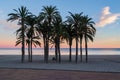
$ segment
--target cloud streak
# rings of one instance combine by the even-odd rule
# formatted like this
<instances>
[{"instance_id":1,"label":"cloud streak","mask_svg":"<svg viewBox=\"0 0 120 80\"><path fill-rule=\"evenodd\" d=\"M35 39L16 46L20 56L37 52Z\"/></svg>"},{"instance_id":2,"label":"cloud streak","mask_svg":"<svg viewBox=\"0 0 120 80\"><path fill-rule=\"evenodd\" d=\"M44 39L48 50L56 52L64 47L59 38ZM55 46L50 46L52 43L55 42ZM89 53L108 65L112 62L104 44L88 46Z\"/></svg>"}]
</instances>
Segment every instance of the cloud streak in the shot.
<instances>
[{"instance_id":1,"label":"cloud streak","mask_svg":"<svg viewBox=\"0 0 120 80\"><path fill-rule=\"evenodd\" d=\"M115 22L119 19L120 15L120 13L111 13L110 11L110 7L106 6L108 7L103 8L100 18L99 22L96 23L96 26L99 27L103 27L109 24L111 24Z\"/></svg>"},{"instance_id":2,"label":"cloud streak","mask_svg":"<svg viewBox=\"0 0 120 80\"><path fill-rule=\"evenodd\" d=\"M9 29L18 28L20 26L18 25L14 22L8 22L5 20L0 20L0 25L5 29Z\"/></svg>"}]
</instances>

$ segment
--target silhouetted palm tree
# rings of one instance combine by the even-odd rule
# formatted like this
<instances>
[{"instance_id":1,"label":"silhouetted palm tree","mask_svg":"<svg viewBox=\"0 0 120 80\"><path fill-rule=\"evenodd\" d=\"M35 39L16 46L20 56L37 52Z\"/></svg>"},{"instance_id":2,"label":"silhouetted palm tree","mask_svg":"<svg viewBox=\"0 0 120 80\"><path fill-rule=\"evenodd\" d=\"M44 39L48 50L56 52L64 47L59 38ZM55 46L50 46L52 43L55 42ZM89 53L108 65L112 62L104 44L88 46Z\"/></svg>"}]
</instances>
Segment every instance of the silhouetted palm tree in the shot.
<instances>
[{"instance_id":1,"label":"silhouetted palm tree","mask_svg":"<svg viewBox=\"0 0 120 80\"><path fill-rule=\"evenodd\" d=\"M59 57L59 62L61 62L61 57L60 48L60 44L62 40L63 30L63 26L62 19L60 15L59 15L55 17L53 21L53 25L51 38L51 42L55 44L55 55L56 57L55 58L57 62ZM59 56L58 57L58 55L59 55Z\"/></svg>"},{"instance_id":2,"label":"silhouetted palm tree","mask_svg":"<svg viewBox=\"0 0 120 80\"><path fill-rule=\"evenodd\" d=\"M29 40L28 39L28 43L30 40L30 60L32 63L32 48L34 40L32 39L40 39L38 35L37 28L38 28L37 25L37 17L34 15L29 15L31 16L27 16L26 21L27 22L25 22L28 28L28 29L27 33L28 31L27 35ZM40 44L38 41L38 46ZM36 42L37 42L37 41L36 40Z\"/></svg>"},{"instance_id":3,"label":"silhouetted palm tree","mask_svg":"<svg viewBox=\"0 0 120 80\"><path fill-rule=\"evenodd\" d=\"M32 39L31 39L31 36L30 36L29 32L27 33L27 36L26 36L26 43L28 45L28 60L29 62L32 62L32 53L31 50L32 49L31 46L33 46L34 45L36 47L38 45L38 46L41 46L41 43L39 42L39 39L40 39L39 36L36 36L36 37L32 36ZM32 42L32 44L31 43ZM32 41L31 40L32 40Z\"/></svg>"},{"instance_id":4,"label":"silhouetted palm tree","mask_svg":"<svg viewBox=\"0 0 120 80\"><path fill-rule=\"evenodd\" d=\"M22 31L21 39L22 37L22 55L21 62L24 62L25 48L25 42L24 44L25 40L25 34L24 36L25 29L24 25L26 17L30 14L31 14L27 8L23 6L22 6L19 8L17 9L19 10L13 9L15 12L16 13L12 13L8 14L9 18L8 21L11 21L18 20L18 24L19 22L21 26L21 31L22 29L21 33Z\"/></svg>"},{"instance_id":5,"label":"silhouetted palm tree","mask_svg":"<svg viewBox=\"0 0 120 80\"><path fill-rule=\"evenodd\" d=\"M44 16L40 15L42 14L39 14L37 22L38 30L36 31L38 31L40 36L42 36L44 45L44 62L46 62L46 41L47 31L48 25L47 27L47 22L43 20L44 18Z\"/></svg>"},{"instance_id":6,"label":"silhouetted palm tree","mask_svg":"<svg viewBox=\"0 0 120 80\"><path fill-rule=\"evenodd\" d=\"M63 35L65 39L69 46L69 60L71 63L72 59L72 49L71 51L72 46L72 42L75 36L75 34L74 36L75 32L74 28L71 23L67 20L65 22L65 27L64 31L65 29L65 34Z\"/></svg>"},{"instance_id":7,"label":"silhouetted palm tree","mask_svg":"<svg viewBox=\"0 0 120 80\"><path fill-rule=\"evenodd\" d=\"M40 16L44 17L43 18L43 21L41 22L46 23L46 28L47 26L46 30L45 43L45 62L47 63L48 62L49 50L49 40L51 33L51 31L52 27L51 29L53 20L59 13L56 7L57 6L43 6L42 13L41 11Z\"/></svg>"},{"instance_id":8,"label":"silhouetted palm tree","mask_svg":"<svg viewBox=\"0 0 120 80\"><path fill-rule=\"evenodd\" d=\"M70 12L69 11L70 15L70 16L67 17L69 22L71 23L74 28L75 32L75 36L76 44L76 60L75 60L77 64L78 58L78 41L79 33L79 29L81 21L81 17L82 13L77 14L79 13L74 14Z\"/></svg>"},{"instance_id":9,"label":"silhouetted palm tree","mask_svg":"<svg viewBox=\"0 0 120 80\"><path fill-rule=\"evenodd\" d=\"M90 18L87 16L83 16L82 19L82 25L84 33L85 42L85 46L86 56L86 62L88 62L88 45L87 44L88 40L94 41L93 40L94 35L95 37L96 29L94 28L94 24L95 24L92 20L92 18Z\"/></svg>"},{"instance_id":10,"label":"silhouetted palm tree","mask_svg":"<svg viewBox=\"0 0 120 80\"><path fill-rule=\"evenodd\" d=\"M84 30L82 26L82 18L80 23L79 30L79 34L80 46L80 60L82 63L82 44L83 40ZM83 17L82 15L81 17Z\"/></svg>"}]
</instances>

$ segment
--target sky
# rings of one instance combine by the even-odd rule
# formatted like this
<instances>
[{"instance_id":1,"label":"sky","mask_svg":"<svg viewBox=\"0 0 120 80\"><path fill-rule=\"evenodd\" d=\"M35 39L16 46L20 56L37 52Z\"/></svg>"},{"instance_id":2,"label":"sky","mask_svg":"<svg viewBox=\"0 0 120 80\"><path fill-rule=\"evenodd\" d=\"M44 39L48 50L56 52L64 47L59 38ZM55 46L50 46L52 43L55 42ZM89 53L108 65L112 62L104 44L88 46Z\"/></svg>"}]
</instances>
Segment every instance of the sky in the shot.
<instances>
[{"instance_id":1,"label":"sky","mask_svg":"<svg viewBox=\"0 0 120 80\"><path fill-rule=\"evenodd\" d=\"M83 12L84 15L87 15L92 18L96 25L94 25L97 30L94 40L94 42L90 42L89 40L88 46L91 48L120 48L120 0L1 0L0 3L0 48L15 48L16 35L15 32L19 27L16 22L9 22L5 21L8 19L8 14L14 12L13 9L17 9L21 6L26 6L29 10L31 12L36 15L38 15L43 7L43 6L47 6L52 5L57 7L64 21L65 19L66 21L66 16L70 15L69 14L68 12L77 13ZM68 47L66 43L62 43L64 44L61 44L61 47ZM73 41L73 47L75 47L75 41ZM16 48L20 47L21 46L17 46ZM42 45L43 47L43 44Z\"/></svg>"}]
</instances>

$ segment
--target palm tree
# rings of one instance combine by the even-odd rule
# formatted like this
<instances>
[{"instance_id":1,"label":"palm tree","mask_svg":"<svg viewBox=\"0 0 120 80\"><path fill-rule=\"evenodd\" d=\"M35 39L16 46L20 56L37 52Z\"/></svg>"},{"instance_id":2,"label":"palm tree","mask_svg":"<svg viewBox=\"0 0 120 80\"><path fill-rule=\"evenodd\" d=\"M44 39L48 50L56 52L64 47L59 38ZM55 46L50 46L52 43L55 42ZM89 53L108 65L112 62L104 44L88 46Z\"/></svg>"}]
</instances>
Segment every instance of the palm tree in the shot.
<instances>
[{"instance_id":1,"label":"palm tree","mask_svg":"<svg viewBox=\"0 0 120 80\"><path fill-rule=\"evenodd\" d=\"M79 29L81 21L81 18L82 12L78 14L79 13L74 14L70 12L69 11L70 15L70 16L67 17L69 22L71 22L72 26L74 27L75 33L76 47L76 60L75 60L77 64L78 58L78 41L79 33Z\"/></svg>"},{"instance_id":2,"label":"palm tree","mask_svg":"<svg viewBox=\"0 0 120 80\"><path fill-rule=\"evenodd\" d=\"M43 17L40 13L37 20L37 22L38 30L36 31L38 31L40 36L42 36L44 45L44 62L46 62L46 41L47 31L47 26L48 28L47 23L46 21L43 21L44 17L44 15Z\"/></svg>"},{"instance_id":3,"label":"palm tree","mask_svg":"<svg viewBox=\"0 0 120 80\"><path fill-rule=\"evenodd\" d=\"M34 40L32 39L40 39L38 36L37 28L38 28L36 24L37 24L37 17L34 15L29 15L31 16L27 16L26 21L27 22L25 22L28 28L28 33L27 33L29 41L28 39L28 43L30 40L30 48L29 46L30 50L30 55L31 53L30 59L31 57L30 61L32 62L32 48ZM38 46L40 44L38 41Z\"/></svg>"},{"instance_id":4,"label":"palm tree","mask_svg":"<svg viewBox=\"0 0 120 80\"><path fill-rule=\"evenodd\" d=\"M58 17L57 15L53 21L53 25L51 39L52 43L55 44L55 54L56 58L55 58L56 60L57 62L59 57L59 62L61 62L61 58L60 47L60 42L62 42L63 31L63 27L62 18L59 14ZM58 55L59 55L59 56L58 57Z\"/></svg>"},{"instance_id":5,"label":"palm tree","mask_svg":"<svg viewBox=\"0 0 120 80\"><path fill-rule=\"evenodd\" d=\"M47 63L48 62L49 50L49 39L51 34L51 30L53 29L51 29L53 20L59 13L57 10L56 6L43 6L42 12L39 14L43 17L43 21L41 22L46 23L46 28L47 26L46 30L46 34L45 43L45 62Z\"/></svg>"},{"instance_id":6,"label":"palm tree","mask_svg":"<svg viewBox=\"0 0 120 80\"><path fill-rule=\"evenodd\" d=\"M24 36L25 30L25 25L24 27L26 17L30 14L31 14L27 8L23 6L20 6L22 7L17 9L19 10L13 9L15 12L16 13L11 13L7 15L9 16L8 21L10 21L18 20L18 23L20 23L21 27L22 32L21 30L22 34L22 37L21 35L22 41L22 53L21 62L24 62L25 48L25 34Z\"/></svg>"},{"instance_id":7,"label":"palm tree","mask_svg":"<svg viewBox=\"0 0 120 80\"><path fill-rule=\"evenodd\" d=\"M64 30L65 34L63 35L66 41L69 45L69 62L73 61L72 60L72 49L71 51L72 46L72 42L74 38L74 32L75 34L74 30L75 32L74 28L71 23L67 20L65 22L65 30L64 28L65 32Z\"/></svg>"},{"instance_id":8,"label":"palm tree","mask_svg":"<svg viewBox=\"0 0 120 80\"><path fill-rule=\"evenodd\" d=\"M94 24L95 24L92 20L92 18L90 18L87 16L83 16L82 19L82 25L84 33L85 44L86 58L86 62L88 62L88 43L87 45L88 40L94 41L93 40L94 35L95 37L96 29L94 28Z\"/></svg>"},{"instance_id":9,"label":"palm tree","mask_svg":"<svg viewBox=\"0 0 120 80\"><path fill-rule=\"evenodd\" d=\"M80 60L82 63L82 45L84 32L83 30L84 30L82 26L82 18L81 21L79 28L79 34L80 46ZM81 17L83 17L82 15Z\"/></svg>"}]
</instances>

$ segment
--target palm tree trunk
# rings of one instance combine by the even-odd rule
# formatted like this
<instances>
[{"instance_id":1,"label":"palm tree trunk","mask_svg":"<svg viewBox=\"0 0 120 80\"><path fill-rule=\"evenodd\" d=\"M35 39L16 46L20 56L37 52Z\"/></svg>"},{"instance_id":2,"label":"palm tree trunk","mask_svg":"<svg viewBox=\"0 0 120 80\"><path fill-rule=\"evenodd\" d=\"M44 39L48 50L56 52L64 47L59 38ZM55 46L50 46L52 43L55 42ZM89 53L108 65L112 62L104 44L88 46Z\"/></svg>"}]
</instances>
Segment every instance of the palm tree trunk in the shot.
<instances>
[{"instance_id":1,"label":"palm tree trunk","mask_svg":"<svg viewBox=\"0 0 120 80\"><path fill-rule=\"evenodd\" d=\"M58 49L59 55L59 63L61 63L61 56L60 47L60 45Z\"/></svg>"},{"instance_id":2,"label":"palm tree trunk","mask_svg":"<svg viewBox=\"0 0 120 80\"><path fill-rule=\"evenodd\" d=\"M48 59L49 49L49 41L47 37L46 44L46 63L48 63Z\"/></svg>"},{"instance_id":3,"label":"palm tree trunk","mask_svg":"<svg viewBox=\"0 0 120 80\"><path fill-rule=\"evenodd\" d=\"M81 53L80 58L81 60L80 61L82 62L82 39L80 39L80 55Z\"/></svg>"},{"instance_id":4,"label":"palm tree trunk","mask_svg":"<svg viewBox=\"0 0 120 80\"><path fill-rule=\"evenodd\" d=\"M47 50L48 50L47 58L47 62L48 62L49 56L49 38L48 41L48 46Z\"/></svg>"},{"instance_id":5,"label":"palm tree trunk","mask_svg":"<svg viewBox=\"0 0 120 80\"><path fill-rule=\"evenodd\" d=\"M61 58L60 47L60 39L58 39L58 47L59 59L59 63L61 63Z\"/></svg>"},{"instance_id":6,"label":"palm tree trunk","mask_svg":"<svg viewBox=\"0 0 120 80\"><path fill-rule=\"evenodd\" d=\"M31 56L30 51L30 43L28 43L28 62L30 62L30 54Z\"/></svg>"},{"instance_id":7,"label":"palm tree trunk","mask_svg":"<svg viewBox=\"0 0 120 80\"><path fill-rule=\"evenodd\" d=\"M76 64L78 60L78 36L76 39Z\"/></svg>"},{"instance_id":8,"label":"palm tree trunk","mask_svg":"<svg viewBox=\"0 0 120 80\"><path fill-rule=\"evenodd\" d=\"M43 36L44 48L44 62L46 62L46 40L44 36Z\"/></svg>"},{"instance_id":9,"label":"palm tree trunk","mask_svg":"<svg viewBox=\"0 0 120 80\"><path fill-rule=\"evenodd\" d=\"M69 45L69 62L73 61L70 59L72 59L71 56L71 45Z\"/></svg>"},{"instance_id":10,"label":"palm tree trunk","mask_svg":"<svg viewBox=\"0 0 120 80\"><path fill-rule=\"evenodd\" d=\"M24 44L25 41L24 30L25 32L24 27L24 20L22 18L21 22L22 20L22 51L21 62L24 62L25 48L25 42Z\"/></svg>"},{"instance_id":11,"label":"palm tree trunk","mask_svg":"<svg viewBox=\"0 0 120 80\"><path fill-rule=\"evenodd\" d=\"M58 52L57 47L57 43L55 41L55 57L56 63L58 61L58 57L57 52Z\"/></svg>"},{"instance_id":12,"label":"palm tree trunk","mask_svg":"<svg viewBox=\"0 0 120 80\"><path fill-rule=\"evenodd\" d=\"M32 37L31 39L31 63L32 61Z\"/></svg>"},{"instance_id":13,"label":"palm tree trunk","mask_svg":"<svg viewBox=\"0 0 120 80\"><path fill-rule=\"evenodd\" d=\"M51 18L49 18L48 21L48 33L46 37L46 63L48 63L49 53L49 41L50 35L51 23L50 25L51 21Z\"/></svg>"},{"instance_id":14,"label":"palm tree trunk","mask_svg":"<svg viewBox=\"0 0 120 80\"><path fill-rule=\"evenodd\" d=\"M88 61L88 53L87 42L87 38L85 34L85 45L86 57L86 64Z\"/></svg>"},{"instance_id":15,"label":"palm tree trunk","mask_svg":"<svg viewBox=\"0 0 120 80\"><path fill-rule=\"evenodd\" d=\"M69 42L70 40L69 45L69 62L73 61L72 60L71 48L72 44L72 40L70 38Z\"/></svg>"}]
</instances>

